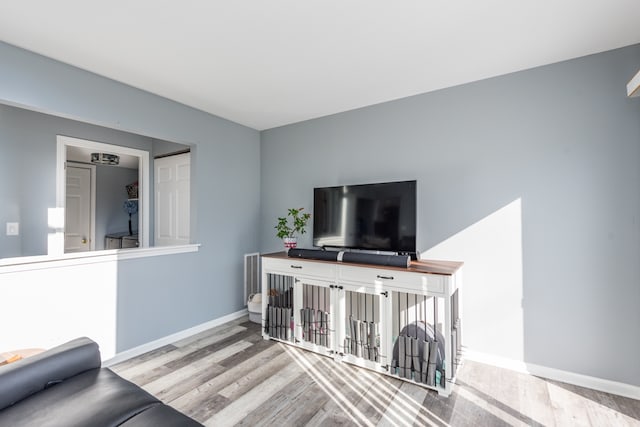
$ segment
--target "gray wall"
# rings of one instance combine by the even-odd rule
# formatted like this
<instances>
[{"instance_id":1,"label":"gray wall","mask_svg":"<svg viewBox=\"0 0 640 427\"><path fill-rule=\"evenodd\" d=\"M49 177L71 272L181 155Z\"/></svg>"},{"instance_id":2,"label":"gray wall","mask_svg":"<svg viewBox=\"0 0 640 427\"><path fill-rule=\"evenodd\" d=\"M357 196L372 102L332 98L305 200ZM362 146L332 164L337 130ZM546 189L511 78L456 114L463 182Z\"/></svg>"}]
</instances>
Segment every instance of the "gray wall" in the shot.
<instances>
[{"instance_id":1,"label":"gray wall","mask_svg":"<svg viewBox=\"0 0 640 427\"><path fill-rule=\"evenodd\" d=\"M118 289L117 350L122 351L239 310L243 307L242 270L242 254L256 251L258 247L259 187L260 156L259 135L256 131L165 99L0 42L0 102L153 138L190 145L193 150L192 214L196 221L194 240L201 243L200 251L196 253L122 261L118 267ZM51 207L55 205L55 165L35 171L39 178L51 183L40 191ZM0 193L3 202L17 206L15 194L10 189L8 194Z\"/></svg>"},{"instance_id":2,"label":"gray wall","mask_svg":"<svg viewBox=\"0 0 640 427\"><path fill-rule=\"evenodd\" d=\"M0 181L0 224L0 258L19 256L43 255L47 253L48 218L46 209L55 207L56 163L56 135L63 135L134 148L151 152L153 143L150 138L71 120L0 104L0 145L2 152L0 159L0 171L6 178ZM6 236L4 226L7 221L20 222L20 237ZM106 181L99 178L102 173L98 172L98 184L107 185ZM96 220L98 226L105 221L99 216ZM97 211L101 212L102 203L97 201ZM96 191L100 194L102 186L98 186Z\"/></svg>"},{"instance_id":3,"label":"gray wall","mask_svg":"<svg viewBox=\"0 0 640 427\"><path fill-rule=\"evenodd\" d=\"M640 386L640 336L637 332L640 315L640 99L626 99L625 85L640 67L640 45L616 50L266 131L261 133L261 251L282 250L273 228L277 217L293 206L312 209L312 189L317 186L418 179L418 246L427 256L465 260L465 285L463 296L465 344L473 351ZM310 235L305 235L300 246L311 246Z\"/></svg>"}]
</instances>

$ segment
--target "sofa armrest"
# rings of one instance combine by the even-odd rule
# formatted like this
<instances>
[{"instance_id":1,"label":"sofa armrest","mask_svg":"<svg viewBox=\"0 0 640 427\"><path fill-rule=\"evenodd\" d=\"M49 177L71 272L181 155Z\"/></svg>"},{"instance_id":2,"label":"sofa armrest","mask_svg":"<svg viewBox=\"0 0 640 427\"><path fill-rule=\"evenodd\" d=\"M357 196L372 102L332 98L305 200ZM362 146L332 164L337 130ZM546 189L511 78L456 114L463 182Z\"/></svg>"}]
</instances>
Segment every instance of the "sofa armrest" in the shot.
<instances>
[{"instance_id":1,"label":"sofa armrest","mask_svg":"<svg viewBox=\"0 0 640 427\"><path fill-rule=\"evenodd\" d=\"M73 340L34 356L0 367L0 410L5 408L33 394L73 376L91 369L99 368L101 364L100 354L97 343L88 338L84 337Z\"/></svg>"}]
</instances>

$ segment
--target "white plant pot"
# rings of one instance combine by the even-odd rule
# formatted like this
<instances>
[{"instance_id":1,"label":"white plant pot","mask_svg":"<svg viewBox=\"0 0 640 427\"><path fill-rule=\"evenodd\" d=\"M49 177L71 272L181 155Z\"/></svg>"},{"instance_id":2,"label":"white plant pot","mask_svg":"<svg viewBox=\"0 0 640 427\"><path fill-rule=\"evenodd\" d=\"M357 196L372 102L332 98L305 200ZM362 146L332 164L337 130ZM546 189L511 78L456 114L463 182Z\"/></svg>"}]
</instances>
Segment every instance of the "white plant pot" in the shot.
<instances>
[{"instance_id":1,"label":"white plant pot","mask_svg":"<svg viewBox=\"0 0 640 427\"><path fill-rule=\"evenodd\" d=\"M283 240L285 248L287 251L292 248L296 248L297 246L297 238L295 237L285 237Z\"/></svg>"}]
</instances>

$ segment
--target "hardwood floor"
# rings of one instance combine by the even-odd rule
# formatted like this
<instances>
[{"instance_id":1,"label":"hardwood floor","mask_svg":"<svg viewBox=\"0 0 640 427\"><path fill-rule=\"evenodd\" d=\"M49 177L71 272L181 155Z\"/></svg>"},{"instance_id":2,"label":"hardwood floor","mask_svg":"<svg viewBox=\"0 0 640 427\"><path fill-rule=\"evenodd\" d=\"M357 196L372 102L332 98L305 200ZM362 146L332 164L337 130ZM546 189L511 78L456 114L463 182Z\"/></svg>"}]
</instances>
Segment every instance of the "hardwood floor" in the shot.
<instances>
[{"instance_id":1,"label":"hardwood floor","mask_svg":"<svg viewBox=\"0 0 640 427\"><path fill-rule=\"evenodd\" d=\"M261 338L259 326L242 318L118 364L111 368L117 373L139 385L165 402L208 426L244 425L311 426L355 425L372 426L422 425L443 426L640 426L640 401L547 380L466 360L459 371L457 383L451 396L445 398L432 391L363 369L332 361L328 358Z\"/></svg>"}]
</instances>

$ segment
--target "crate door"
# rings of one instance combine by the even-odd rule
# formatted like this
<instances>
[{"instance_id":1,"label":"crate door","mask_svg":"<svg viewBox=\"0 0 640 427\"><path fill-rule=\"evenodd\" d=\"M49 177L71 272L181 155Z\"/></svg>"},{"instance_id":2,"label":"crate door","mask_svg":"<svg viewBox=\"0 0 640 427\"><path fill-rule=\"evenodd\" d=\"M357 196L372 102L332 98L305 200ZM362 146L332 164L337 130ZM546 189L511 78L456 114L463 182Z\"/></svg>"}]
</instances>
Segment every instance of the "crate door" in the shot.
<instances>
[{"instance_id":1,"label":"crate door","mask_svg":"<svg viewBox=\"0 0 640 427\"><path fill-rule=\"evenodd\" d=\"M338 287L340 294L340 320L338 340L339 351L345 356L343 360L372 368L378 367L388 363L387 357L388 353L386 344L386 319L387 296L378 292L373 288L350 285L342 285Z\"/></svg>"},{"instance_id":2,"label":"crate door","mask_svg":"<svg viewBox=\"0 0 640 427\"><path fill-rule=\"evenodd\" d=\"M305 348L322 353L332 352L334 348L334 321L333 317L334 309L331 284L327 282L309 279L295 278L296 297L295 302L295 333L296 341Z\"/></svg>"},{"instance_id":3,"label":"crate door","mask_svg":"<svg viewBox=\"0 0 640 427\"><path fill-rule=\"evenodd\" d=\"M296 296L294 292L294 277L286 275L270 273L266 275L266 289L263 290L263 296L266 300L266 312L264 316L264 333L271 338L289 342L293 341L293 325L294 303Z\"/></svg>"},{"instance_id":4,"label":"crate door","mask_svg":"<svg viewBox=\"0 0 640 427\"><path fill-rule=\"evenodd\" d=\"M445 359L445 338L442 332L444 317L444 298L394 290L391 294L391 312L390 316L391 334L391 361L388 373L435 388L441 388L445 387L447 363Z\"/></svg>"}]
</instances>

